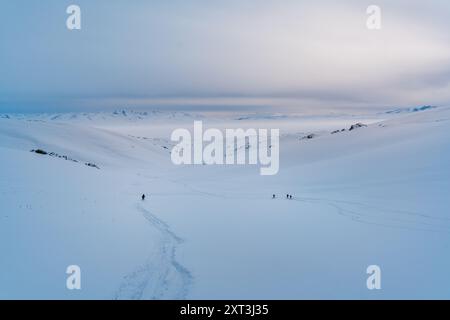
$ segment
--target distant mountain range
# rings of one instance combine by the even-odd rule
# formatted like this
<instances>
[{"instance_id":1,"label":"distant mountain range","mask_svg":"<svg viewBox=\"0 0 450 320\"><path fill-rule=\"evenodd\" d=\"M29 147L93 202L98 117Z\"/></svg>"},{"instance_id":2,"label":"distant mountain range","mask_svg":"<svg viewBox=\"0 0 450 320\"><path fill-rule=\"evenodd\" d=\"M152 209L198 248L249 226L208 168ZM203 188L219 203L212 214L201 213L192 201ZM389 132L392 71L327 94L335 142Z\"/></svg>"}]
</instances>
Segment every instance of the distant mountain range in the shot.
<instances>
[{"instance_id":1,"label":"distant mountain range","mask_svg":"<svg viewBox=\"0 0 450 320\"><path fill-rule=\"evenodd\" d=\"M426 106L416 107L404 108L400 108L384 112L386 114L393 114L406 113L419 112L437 108L436 106L432 106L428 105Z\"/></svg>"}]
</instances>

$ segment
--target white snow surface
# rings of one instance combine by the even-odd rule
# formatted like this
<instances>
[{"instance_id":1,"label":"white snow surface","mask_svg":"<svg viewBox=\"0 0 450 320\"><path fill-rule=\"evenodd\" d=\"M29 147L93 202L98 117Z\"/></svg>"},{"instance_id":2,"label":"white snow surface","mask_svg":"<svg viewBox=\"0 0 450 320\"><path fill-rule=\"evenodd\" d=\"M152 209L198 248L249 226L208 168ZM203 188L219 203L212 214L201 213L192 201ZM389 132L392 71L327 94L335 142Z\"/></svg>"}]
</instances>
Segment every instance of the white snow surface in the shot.
<instances>
[{"instance_id":1,"label":"white snow surface","mask_svg":"<svg viewBox=\"0 0 450 320\"><path fill-rule=\"evenodd\" d=\"M243 116L236 115L211 117L194 113L121 111L114 113L42 115L2 115L0 121L0 299L337 299L435 299L450 299L450 165L450 108L441 107L415 112L386 113L361 116L323 116L311 117L275 115ZM170 160L170 133L180 126L192 130L193 120L202 120L205 127L280 128L280 172L274 176L259 176L259 166L175 166ZM66 285L66 268L70 265L81 266L82 290L67 290ZM366 267L377 264L382 270L382 290L368 290ZM349 127L358 122L366 123L368 127L332 134L331 131ZM77 161L33 153L31 149L42 149ZM301 139L305 134L316 133L314 139ZM292 200L285 200L286 193L294 195ZM142 193L148 195L145 201L139 200ZM99 169L84 164L94 163Z\"/></svg>"}]
</instances>

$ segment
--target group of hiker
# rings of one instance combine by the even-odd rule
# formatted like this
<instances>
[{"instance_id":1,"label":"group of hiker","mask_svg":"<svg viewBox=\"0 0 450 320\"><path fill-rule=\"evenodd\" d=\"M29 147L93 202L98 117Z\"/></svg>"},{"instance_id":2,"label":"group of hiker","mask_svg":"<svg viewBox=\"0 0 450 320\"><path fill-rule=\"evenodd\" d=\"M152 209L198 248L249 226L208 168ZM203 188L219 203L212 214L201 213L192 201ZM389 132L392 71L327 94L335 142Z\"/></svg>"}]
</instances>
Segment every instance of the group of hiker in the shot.
<instances>
[{"instance_id":1,"label":"group of hiker","mask_svg":"<svg viewBox=\"0 0 450 320\"><path fill-rule=\"evenodd\" d=\"M292 200L293 198L293 196L289 194L286 194L286 199ZM276 196L277 195L273 194L272 199L276 199Z\"/></svg>"},{"instance_id":2,"label":"group of hiker","mask_svg":"<svg viewBox=\"0 0 450 320\"><path fill-rule=\"evenodd\" d=\"M286 194L286 199L292 200L293 198L293 196L289 194ZM145 200L146 196L145 194L142 194L141 198L143 202ZM274 194L273 193L272 199L276 199L276 195Z\"/></svg>"}]
</instances>

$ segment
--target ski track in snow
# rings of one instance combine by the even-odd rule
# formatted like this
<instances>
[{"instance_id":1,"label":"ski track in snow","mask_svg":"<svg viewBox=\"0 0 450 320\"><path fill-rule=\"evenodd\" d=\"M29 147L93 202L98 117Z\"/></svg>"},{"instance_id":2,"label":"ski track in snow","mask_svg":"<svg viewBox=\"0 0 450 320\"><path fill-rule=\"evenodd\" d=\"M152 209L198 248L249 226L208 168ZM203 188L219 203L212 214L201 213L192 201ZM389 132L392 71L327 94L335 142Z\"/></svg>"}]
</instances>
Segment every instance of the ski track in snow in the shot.
<instances>
[{"instance_id":1,"label":"ski track in snow","mask_svg":"<svg viewBox=\"0 0 450 320\"><path fill-rule=\"evenodd\" d=\"M383 227L401 229L413 231L422 231L444 233L450 233L450 218L431 215L403 210L388 209L377 206L354 201L338 200L326 198L308 197L296 197L290 201L294 201L328 206L334 209L338 214L355 222L360 223ZM200 190L187 183L172 179L171 182L178 184L190 191L190 194L212 198L231 199L250 199L254 200L261 199L268 199L256 194L237 194L229 193L219 194ZM161 196L166 194L156 194Z\"/></svg>"},{"instance_id":2,"label":"ski track in snow","mask_svg":"<svg viewBox=\"0 0 450 320\"><path fill-rule=\"evenodd\" d=\"M355 222L360 223L383 227L401 229L413 231L422 231L444 233L450 233L450 218L430 215L403 210L388 209L359 202L312 197L298 197L291 200L294 201L328 206L334 209L338 214ZM170 181L181 185L196 195L210 197L226 199L264 199L257 194L217 194L210 192L202 191L186 183L175 180Z\"/></svg>"},{"instance_id":3,"label":"ski track in snow","mask_svg":"<svg viewBox=\"0 0 450 320\"><path fill-rule=\"evenodd\" d=\"M354 201L337 200L325 198L298 197L292 199L292 201L305 202L313 204L326 205L335 209L338 214L342 216L350 219L355 222L367 224L382 227L401 229L413 231L420 231L444 233L450 233L450 218L430 215L403 210L387 209L376 206ZM181 184L198 195L228 199L262 199L257 195L244 195L216 194L209 192L203 192L185 183Z\"/></svg>"},{"instance_id":4,"label":"ski track in snow","mask_svg":"<svg viewBox=\"0 0 450 320\"><path fill-rule=\"evenodd\" d=\"M384 227L421 231L450 233L450 219L443 217L438 217L424 214L401 210L385 209L363 203L328 199L324 198L294 198L293 201L306 202L314 204L322 204L327 205L335 209L337 213L356 222ZM345 206L355 207L360 208L356 210L346 208ZM376 211L375 215L367 212Z\"/></svg>"},{"instance_id":5,"label":"ski track in snow","mask_svg":"<svg viewBox=\"0 0 450 320\"><path fill-rule=\"evenodd\" d=\"M124 277L123 281L115 295L115 300L130 300L151 299L155 300L160 299L173 299L178 300L185 299L188 293L193 280L191 273L176 260L176 247L184 241L170 230L170 226L157 217L141 205L137 205L137 208L154 228L160 233L160 242L156 251L148 258L146 263Z\"/></svg>"}]
</instances>

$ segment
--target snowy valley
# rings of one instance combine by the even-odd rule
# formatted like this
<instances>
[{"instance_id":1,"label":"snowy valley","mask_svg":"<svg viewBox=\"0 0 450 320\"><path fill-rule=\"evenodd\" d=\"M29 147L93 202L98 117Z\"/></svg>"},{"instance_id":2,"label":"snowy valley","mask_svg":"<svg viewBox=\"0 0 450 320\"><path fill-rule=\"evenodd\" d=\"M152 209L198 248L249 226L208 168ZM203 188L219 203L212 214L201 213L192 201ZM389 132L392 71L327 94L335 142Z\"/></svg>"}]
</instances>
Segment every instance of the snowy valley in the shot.
<instances>
[{"instance_id":1,"label":"snowy valley","mask_svg":"<svg viewBox=\"0 0 450 320\"><path fill-rule=\"evenodd\" d=\"M118 110L113 112L23 115L7 114L0 116L0 298L72 299L333 299L450 298L450 218L448 193L450 189L450 107L428 108L424 107L354 115L233 114L217 115L187 112ZM255 166L174 166L169 155L174 144L169 134L178 127L192 127L194 120L203 120L205 125L218 128L280 128L280 169L276 176L261 176ZM366 286L367 265L380 265L383 274L382 290L369 291ZM82 290L66 290L66 267L78 264L82 271ZM285 194L293 194L293 200L286 199ZM147 195L145 202L140 199L142 193Z\"/></svg>"}]
</instances>

